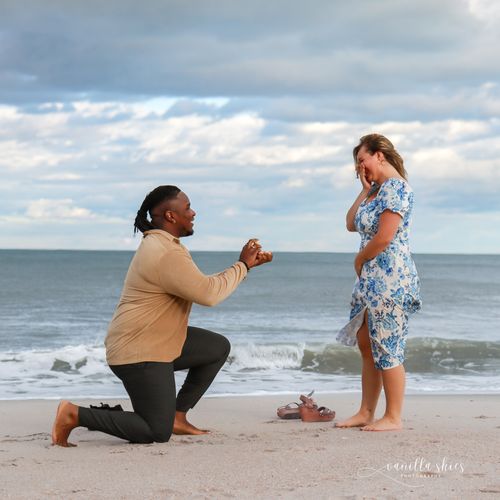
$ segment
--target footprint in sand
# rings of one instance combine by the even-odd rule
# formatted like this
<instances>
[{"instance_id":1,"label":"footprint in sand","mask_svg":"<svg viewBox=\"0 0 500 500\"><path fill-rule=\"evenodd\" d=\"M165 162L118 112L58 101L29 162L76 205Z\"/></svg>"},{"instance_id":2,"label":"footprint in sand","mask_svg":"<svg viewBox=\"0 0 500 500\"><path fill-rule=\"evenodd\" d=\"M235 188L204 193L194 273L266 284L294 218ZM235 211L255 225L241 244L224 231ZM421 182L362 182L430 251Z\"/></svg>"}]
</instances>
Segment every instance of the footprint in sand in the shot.
<instances>
[{"instance_id":1,"label":"footprint in sand","mask_svg":"<svg viewBox=\"0 0 500 500\"><path fill-rule=\"evenodd\" d=\"M178 443L187 444L193 444L196 442L191 440L186 439L182 439L178 441Z\"/></svg>"},{"instance_id":2,"label":"footprint in sand","mask_svg":"<svg viewBox=\"0 0 500 500\"><path fill-rule=\"evenodd\" d=\"M259 437L257 434L247 435L243 433L241 433L237 436L243 440L248 441L252 441L259 438Z\"/></svg>"},{"instance_id":3,"label":"footprint in sand","mask_svg":"<svg viewBox=\"0 0 500 500\"><path fill-rule=\"evenodd\" d=\"M18 463L19 459L23 459L25 457L20 457L12 459L11 459L1 463L0 464L1 467L18 467Z\"/></svg>"},{"instance_id":4,"label":"footprint in sand","mask_svg":"<svg viewBox=\"0 0 500 500\"><path fill-rule=\"evenodd\" d=\"M16 436L4 435L5 439L2 439L0 442L22 442L39 440L43 440L43 441L47 440L51 437L50 434L46 433L34 433L36 434L32 434Z\"/></svg>"},{"instance_id":5,"label":"footprint in sand","mask_svg":"<svg viewBox=\"0 0 500 500\"><path fill-rule=\"evenodd\" d=\"M480 489L478 490L482 493L500 493L500 487L489 487Z\"/></svg>"}]
</instances>

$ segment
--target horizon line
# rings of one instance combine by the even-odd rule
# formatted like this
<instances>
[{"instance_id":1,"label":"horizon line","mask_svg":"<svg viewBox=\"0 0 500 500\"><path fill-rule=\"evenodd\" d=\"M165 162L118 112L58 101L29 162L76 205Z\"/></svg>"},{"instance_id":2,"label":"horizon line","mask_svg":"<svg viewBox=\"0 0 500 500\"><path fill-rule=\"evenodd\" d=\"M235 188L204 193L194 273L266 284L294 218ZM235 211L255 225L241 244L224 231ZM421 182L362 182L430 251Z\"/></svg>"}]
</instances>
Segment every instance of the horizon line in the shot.
<instances>
[{"instance_id":1,"label":"horizon line","mask_svg":"<svg viewBox=\"0 0 500 500\"><path fill-rule=\"evenodd\" d=\"M59 248L55 249L51 248L0 248L0 252L7 251L18 251L27 252L31 251L50 252L127 252L134 253L137 251L133 249L87 249ZM479 255L484 256L500 256L500 252L496 253L486 252L435 252L426 251L422 252L411 252L412 255L442 255L465 256ZM310 250L312 251L302 250L275 250L274 254L282 253L291 254L343 254L347 255L356 254L356 250L351 252L346 251ZM240 252L242 249L226 250L206 250L194 249L188 251L191 253L197 252L214 253L227 253Z\"/></svg>"}]
</instances>

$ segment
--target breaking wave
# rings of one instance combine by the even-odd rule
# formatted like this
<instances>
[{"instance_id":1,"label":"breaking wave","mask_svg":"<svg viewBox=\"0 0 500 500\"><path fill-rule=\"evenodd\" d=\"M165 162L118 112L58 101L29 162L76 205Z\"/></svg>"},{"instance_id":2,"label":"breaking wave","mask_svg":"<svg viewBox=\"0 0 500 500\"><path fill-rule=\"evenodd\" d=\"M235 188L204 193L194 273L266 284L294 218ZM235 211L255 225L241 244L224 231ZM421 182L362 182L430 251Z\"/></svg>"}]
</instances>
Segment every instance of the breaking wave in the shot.
<instances>
[{"instance_id":1,"label":"breaking wave","mask_svg":"<svg viewBox=\"0 0 500 500\"><path fill-rule=\"evenodd\" d=\"M256 386L262 386L263 391L289 386L289 382L304 380L311 384L315 381L319 384L325 381L324 375L337 375L331 380L356 380L360 372L360 357L356 348L350 348L337 344L289 343L246 343L234 344L227 362L214 385L216 393L219 382L219 392L238 393L251 393ZM55 349L0 352L0 399L47 397L58 397L70 393L80 396L109 395L124 395L123 389L106 364L104 347L100 345L77 345ZM442 390L454 390L458 378L468 387L476 387L481 390L498 390L498 380L492 385L484 381L486 376L495 381L500 371L500 342L471 341L429 338L416 338L408 340L405 367L409 375L428 379L439 378ZM355 389L360 385L357 381L341 387Z\"/></svg>"}]
</instances>

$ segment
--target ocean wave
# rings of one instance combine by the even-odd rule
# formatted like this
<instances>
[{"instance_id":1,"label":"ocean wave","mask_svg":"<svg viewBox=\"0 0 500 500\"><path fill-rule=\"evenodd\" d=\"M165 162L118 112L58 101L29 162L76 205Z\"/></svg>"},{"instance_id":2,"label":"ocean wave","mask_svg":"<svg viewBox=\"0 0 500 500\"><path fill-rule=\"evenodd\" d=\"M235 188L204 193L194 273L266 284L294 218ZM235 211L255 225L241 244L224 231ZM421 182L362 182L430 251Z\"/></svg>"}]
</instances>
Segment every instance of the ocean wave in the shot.
<instances>
[{"instance_id":1,"label":"ocean wave","mask_svg":"<svg viewBox=\"0 0 500 500\"><path fill-rule=\"evenodd\" d=\"M359 373L360 358L357 348L350 348L337 344L291 343L242 343L233 345L225 369L232 372L272 370L299 370L323 373ZM500 342L493 342L426 338L415 338L409 340L407 344L405 366L407 371L419 373L450 373L454 371L473 373L498 370L500 363ZM0 378L4 379L16 375L36 376L36 374L71 375L94 376L103 372L109 373L105 358L105 348L101 345L64 346L56 349L0 352Z\"/></svg>"},{"instance_id":2,"label":"ocean wave","mask_svg":"<svg viewBox=\"0 0 500 500\"><path fill-rule=\"evenodd\" d=\"M100 375L106 376L109 371L105 359L105 346L85 345L67 346L55 349L41 349L15 352L11 351L0 352L0 378L3 382L8 379L36 379L65 377L70 378L77 375L94 379Z\"/></svg>"},{"instance_id":3,"label":"ocean wave","mask_svg":"<svg viewBox=\"0 0 500 500\"><path fill-rule=\"evenodd\" d=\"M324 386L332 390L356 390L359 384L360 356L356 348L350 348L337 344L290 343L234 343L228 359L211 390L217 393L248 393L255 390L275 392L304 385L317 389ZM87 395L95 394L124 395L122 384L112 373L106 363L104 345L76 345L54 349L0 352L0 399L67 396L72 394ZM498 391L500 384L500 342L471 341L428 338L415 338L408 341L405 367L409 375L409 389L412 380L419 381L415 386L423 390L453 390L459 388L470 391L478 390ZM181 384L183 376L180 372L176 377Z\"/></svg>"},{"instance_id":4,"label":"ocean wave","mask_svg":"<svg viewBox=\"0 0 500 500\"><path fill-rule=\"evenodd\" d=\"M314 346L290 343L292 344L248 344L234 346L229 359L229 369L242 371L290 369L327 374L357 374L360 369L360 357L356 348L349 348L336 344ZM463 374L483 374L496 372L500 367L500 342L471 341L429 338L409 339L407 346L405 367L407 371L415 373Z\"/></svg>"},{"instance_id":5,"label":"ocean wave","mask_svg":"<svg viewBox=\"0 0 500 500\"><path fill-rule=\"evenodd\" d=\"M249 343L233 345L231 351L228 361L229 370L234 371L262 370L291 369L295 369L300 368L304 356L305 348L305 343L291 344L264 344Z\"/></svg>"}]
</instances>

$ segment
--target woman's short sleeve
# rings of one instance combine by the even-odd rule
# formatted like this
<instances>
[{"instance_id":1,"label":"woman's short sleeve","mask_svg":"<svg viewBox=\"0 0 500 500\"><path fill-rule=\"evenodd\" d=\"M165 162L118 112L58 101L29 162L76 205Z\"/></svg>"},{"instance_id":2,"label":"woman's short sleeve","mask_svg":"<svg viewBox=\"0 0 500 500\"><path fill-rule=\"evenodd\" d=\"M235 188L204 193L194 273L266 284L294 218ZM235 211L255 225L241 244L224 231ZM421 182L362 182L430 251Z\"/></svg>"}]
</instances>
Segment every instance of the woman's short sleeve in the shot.
<instances>
[{"instance_id":1,"label":"woman's short sleeve","mask_svg":"<svg viewBox=\"0 0 500 500\"><path fill-rule=\"evenodd\" d=\"M406 182L399 179L392 178L385 182L381 187L378 195L381 212L388 210L397 213L403 218L410 208L411 204L411 190Z\"/></svg>"}]
</instances>

